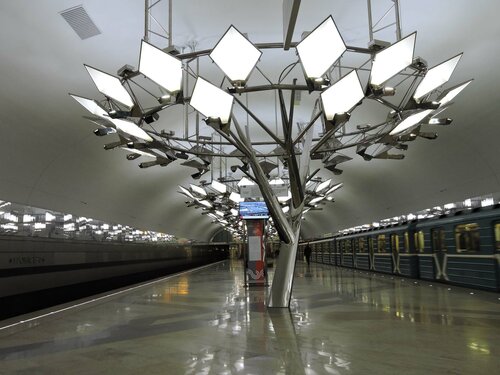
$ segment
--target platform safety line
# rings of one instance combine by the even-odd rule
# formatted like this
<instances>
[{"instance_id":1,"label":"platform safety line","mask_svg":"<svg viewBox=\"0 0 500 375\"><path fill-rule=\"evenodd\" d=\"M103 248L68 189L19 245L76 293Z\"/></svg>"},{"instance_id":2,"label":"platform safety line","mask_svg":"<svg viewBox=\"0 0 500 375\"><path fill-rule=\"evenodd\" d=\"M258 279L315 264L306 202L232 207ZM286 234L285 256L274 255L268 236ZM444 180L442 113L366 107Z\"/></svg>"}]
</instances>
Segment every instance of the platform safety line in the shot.
<instances>
[{"instance_id":1,"label":"platform safety line","mask_svg":"<svg viewBox=\"0 0 500 375\"><path fill-rule=\"evenodd\" d=\"M214 265L218 263L224 262L224 260L218 262L188 270L173 274L160 279L156 280L129 288L113 293L90 300L61 309L44 314L28 319L17 322L6 326L0 327L0 331L33 321L40 319L72 309L92 303L98 301L134 290L157 283L176 277L183 274L192 272L200 270Z\"/></svg>"}]
</instances>

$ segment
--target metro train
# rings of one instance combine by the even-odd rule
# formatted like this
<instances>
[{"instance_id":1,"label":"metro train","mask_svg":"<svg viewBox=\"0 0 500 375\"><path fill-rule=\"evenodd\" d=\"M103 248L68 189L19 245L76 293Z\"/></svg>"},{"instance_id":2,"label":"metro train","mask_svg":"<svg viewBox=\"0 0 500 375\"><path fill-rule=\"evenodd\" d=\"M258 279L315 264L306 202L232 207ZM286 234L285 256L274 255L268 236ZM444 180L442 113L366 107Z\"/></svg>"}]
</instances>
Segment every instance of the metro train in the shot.
<instances>
[{"instance_id":1,"label":"metro train","mask_svg":"<svg viewBox=\"0 0 500 375\"><path fill-rule=\"evenodd\" d=\"M418 220L396 225L371 229L343 235L334 235L333 237L302 242L299 247L298 258L302 258L305 246L310 243L312 250L311 261L326 264L446 283L471 288L500 292L500 204L494 206L459 212L430 219Z\"/></svg>"},{"instance_id":2,"label":"metro train","mask_svg":"<svg viewBox=\"0 0 500 375\"><path fill-rule=\"evenodd\" d=\"M73 240L69 240L35 237L9 236L0 236L0 320L12 316L129 285L135 283L226 259L229 253L229 245L225 243L215 243L184 245L161 243L139 243Z\"/></svg>"}]
</instances>

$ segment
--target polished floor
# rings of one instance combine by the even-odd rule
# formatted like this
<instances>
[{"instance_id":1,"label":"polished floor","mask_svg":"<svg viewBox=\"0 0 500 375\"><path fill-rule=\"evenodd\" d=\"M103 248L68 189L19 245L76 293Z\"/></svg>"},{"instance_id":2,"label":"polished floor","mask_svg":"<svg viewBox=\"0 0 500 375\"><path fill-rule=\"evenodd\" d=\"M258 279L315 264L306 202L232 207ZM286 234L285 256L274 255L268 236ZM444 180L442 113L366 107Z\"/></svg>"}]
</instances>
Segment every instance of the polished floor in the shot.
<instances>
[{"instance_id":1,"label":"polished floor","mask_svg":"<svg viewBox=\"0 0 500 375\"><path fill-rule=\"evenodd\" d=\"M237 261L226 261L110 295L102 295L92 300L80 300L75 307L70 304L23 317L0 322L0 374L329 374L497 374L500 367L500 299L498 294L423 282L314 264L309 267L298 261L291 309L265 309L266 288L245 289L241 264Z\"/></svg>"}]
</instances>

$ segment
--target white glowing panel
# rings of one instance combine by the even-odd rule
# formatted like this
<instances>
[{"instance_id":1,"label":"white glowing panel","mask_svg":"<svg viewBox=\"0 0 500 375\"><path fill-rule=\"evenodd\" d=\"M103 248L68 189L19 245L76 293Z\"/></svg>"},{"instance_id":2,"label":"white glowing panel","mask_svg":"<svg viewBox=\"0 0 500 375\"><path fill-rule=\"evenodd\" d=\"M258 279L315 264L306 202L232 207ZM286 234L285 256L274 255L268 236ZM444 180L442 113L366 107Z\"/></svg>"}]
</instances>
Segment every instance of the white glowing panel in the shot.
<instances>
[{"instance_id":1,"label":"white glowing panel","mask_svg":"<svg viewBox=\"0 0 500 375\"><path fill-rule=\"evenodd\" d=\"M127 147L119 147L129 153L136 154L143 156L151 157L152 158L156 158L157 156L142 150L136 149L131 149Z\"/></svg>"},{"instance_id":2,"label":"white glowing panel","mask_svg":"<svg viewBox=\"0 0 500 375\"><path fill-rule=\"evenodd\" d=\"M221 193L226 193L227 191L227 187L226 185L219 182L215 180L213 180L211 184L211 187L215 190Z\"/></svg>"},{"instance_id":3,"label":"white glowing panel","mask_svg":"<svg viewBox=\"0 0 500 375\"><path fill-rule=\"evenodd\" d=\"M333 120L335 114L340 114L348 112L358 103L364 98L364 93L358 76L355 70L354 70L345 76L322 93L321 96L324 112L327 120Z\"/></svg>"},{"instance_id":4,"label":"white glowing panel","mask_svg":"<svg viewBox=\"0 0 500 375\"><path fill-rule=\"evenodd\" d=\"M86 65L84 65L90 75L96 86L99 91L106 96L115 100L130 109L135 105L132 98L125 88L122 85L118 78Z\"/></svg>"},{"instance_id":5,"label":"white glowing panel","mask_svg":"<svg viewBox=\"0 0 500 375\"><path fill-rule=\"evenodd\" d=\"M201 196L206 196L207 194L205 190L205 189L202 188L192 184L190 184L190 190Z\"/></svg>"},{"instance_id":6,"label":"white glowing panel","mask_svg":"<svg viewBox=\"0 0 500 375\"><path fill-rule=\"evenodd\" d=\"M255 183L246 177L242 177L240 181L239 181L237 185L240 186L250 186L255 185Z\"/></svg>"},{"instance_id":7,"label":"white glowing panel","mask_svg":"<svg viewBox=\"0 0 500 375\"><path fill-rule=\"evenodd\" d=\"M315 192L317 192L317 193L325 189L330 186L331 180L332 179L325 180L327 181L322 182L316 187Z\"/></svg>"},{"instance_id":8,"label":"white glowing panel","mask_svg":"<svg viewBox=\"0 0 500 375\"><path fill-rule=\"evenodd\" d=\"M413 97L417 101L438 87L444 84L448 81L457 65L459 61L463 54L460 54L428 70L425 76L417 88Z\"/></svg>"},{"instance_id":9,"label":"white glowing panel","mask_svg":"<svg viewBox=\"0 0 500 375\"><path fill-rule=\"evenodd\" d=\"M212 204L205 200L198 200L199 203L204 206L208 208L211 208L212 206Z\"/></svg>"},{"instance_id":10,"label":"white glowing panel","mask_svg":"<svg viewBox=\"0 0 500 375\"><path fill-rule=\"evenodd\" d=\"M343 183L337 183L337 184L331 187L325 194L326 195L328 195L332 193L337 190L343 186Z\"/></svg>"},{"instance_id":11,"label":"white glowing panel","mask_svg":"<svg viewBox=\"0 0 500 375\"><path fill-rule=\"evenodd\" d=\"M148 142L152 142L153 138L141 128L134 123L130 121L121 119L109 119L116 127L119 130L123 132L136 138L141 139Z\"/></svg>"},{"instance_id":12,"label":"white glowing panel","mask_svg":"<svg viewBox=\"0 0 500 375\"><path fill-rule=\"evenodd\" d=\"M413 60L414 49L416 38L416 33L414 33L381 51L376 54L372 66L370 81L371 85L380 86L388 80L412 64Z\"/></svg>"},{"instance_id":13,"label":"white glowing panel","mask_svg":"<svg viewBox=\"0 0 500 375\"><path fill-rule=\"evenodd\" d=\"M346 48L345 44L338 30L332 17L330 16L297 45L296 47L301 63L308 78L318 78L322 76L341 56L345 52Z\"/></svg>"},{"instance_id":14,"label":"white glowing panel","mask_svg":"<svg viewBox=\"0 0 500 375\"><path fill-rule=\"evenodd\" d=\"M410 128L418 124L419 123L433 111L431 110L426 110L419 112L410 116L404 120L393 129L389 134L391 135L395 135L401 133Z\"/></svg>"},{"instance_id":15,"label":"white glowing panel","mask_svg":"<svg viewBox=\"0 0 500 375\"><path fill-rule=\"evenodd\" d=\"M446 91L448 92L443 93L442 97L438 99L439 104L440 102L440 107L442 107L450 102L463 90L474 80L470 80L465 82L455 87L448 90Z\"/></svg>"},{"instance_id":16,"label":"white glowing panel","mask_svg":"<svg viewBox=\"0 0 500 375\"><path fill-rule=\"evenodd\" d=\"M312 199L309 203L314 205L315 204L323 200L325 198L323 197L319 197Z\"/></svg>"},{"instance_id":17,"label":"white glowing panel","mask_svg":"<svg viewBox=\"0 0 500 375\"><path fill-rule=\"evenodd\" d=\"M109 116L107 112L97 103L93 100L78 96L77 95L69 94L69 95L79 103L92 114L99 117L109 119Z\"/></svg>"},{"instance_id":18,"label":"white glowing panel","mask_svg":"<svg viewBox=\"0 0 500 375\"><path fill-rule=\"evenodd\" d=\"M259 59L262 53L232 25L209 55L214 62L215 62L231 81L246 81L251 72Z\"/></svg>"},{"instance_id":19,"label":"white glowing panel","mask_svg":"<svg viewBox=\"0 0 500 375\"><path fill-rule=\"evenodd\" d=\"M208 118L220 119L223 124L227 124L230 118L233 101L233 96L227 93L200 77L198 77L194 88L190 102L190 105L204 116Z\"/></svg>"},{"instance_id":20,"label":"white glowing panel","mask_svg":"<svg viewBox=\"0 0 500 375\"><path fill-rule=\"evenodd\" d=\"M241 202L245 200L243 199L242 199L240 194L235 192L232 192L229 197L230 200L236 203L240 203Z\"/></svg>"},{"instance_id":21,"label":"white glowing panel","mask_svg":"<svg viewBox=\"0 0 500 375\"><path fill-rule=\"evenodd\" d=\"M139 72L143 74L150 79L171 93L181 90L182 74L182 62L178 59L142 40L139 67Z\"/></svg>"}]
</instances>

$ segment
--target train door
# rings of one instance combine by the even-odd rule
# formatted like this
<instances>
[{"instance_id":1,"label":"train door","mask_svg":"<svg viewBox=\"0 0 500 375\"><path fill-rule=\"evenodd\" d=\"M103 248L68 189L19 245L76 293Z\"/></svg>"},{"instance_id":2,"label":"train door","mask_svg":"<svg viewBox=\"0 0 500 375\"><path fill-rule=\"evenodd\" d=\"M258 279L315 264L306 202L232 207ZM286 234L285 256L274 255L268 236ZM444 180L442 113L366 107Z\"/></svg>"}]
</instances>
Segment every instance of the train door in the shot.
<instances>
[{"instance_id":1,"label":"train door","mask_svg":"<svg viewBox=\"0 0 500 375\"><path fill-rule=\"evenodd\" d=\"M434 275L437 280L442 279L448 279L446 274L445 265L446 248L445 243L445 233L444 228L440 227L431 229L431 244L434 261Z\"/></svg>"},{"instance_id":2,"label":"train door","mask_svg":"<svg viewBox=\"0 0 500 375\"><path fill-rule=\"evenodd\" d=\"M500 291L500 222L496 222L494 225L495 237L494 242L495 254L497 269L496 268L497 287L497 291Z\"/></svg>"},{"instance_id":3,"label":"train door","mask_svg":"<svg viewBox=\"0 0 500 375\"><path fill-rule=\"evenodd\" d=\"M369 237L368 238L369 256L370 270L374 270L375 269L374 260L374 240L372 236L371 236Z\"/></svg>"},{"instance_id":4,"label":"train door","mask_svg":"<svg viewBox=\"0 0 500 375\"><path fill-rule=\"evenodd\" d=\"M393 265L393 273L395 274L399 274L401 273L400 268L400 245L399 240L400 242L399 235L397 234L391 234L391 249Z\"/></svg>"}]
</instances>

